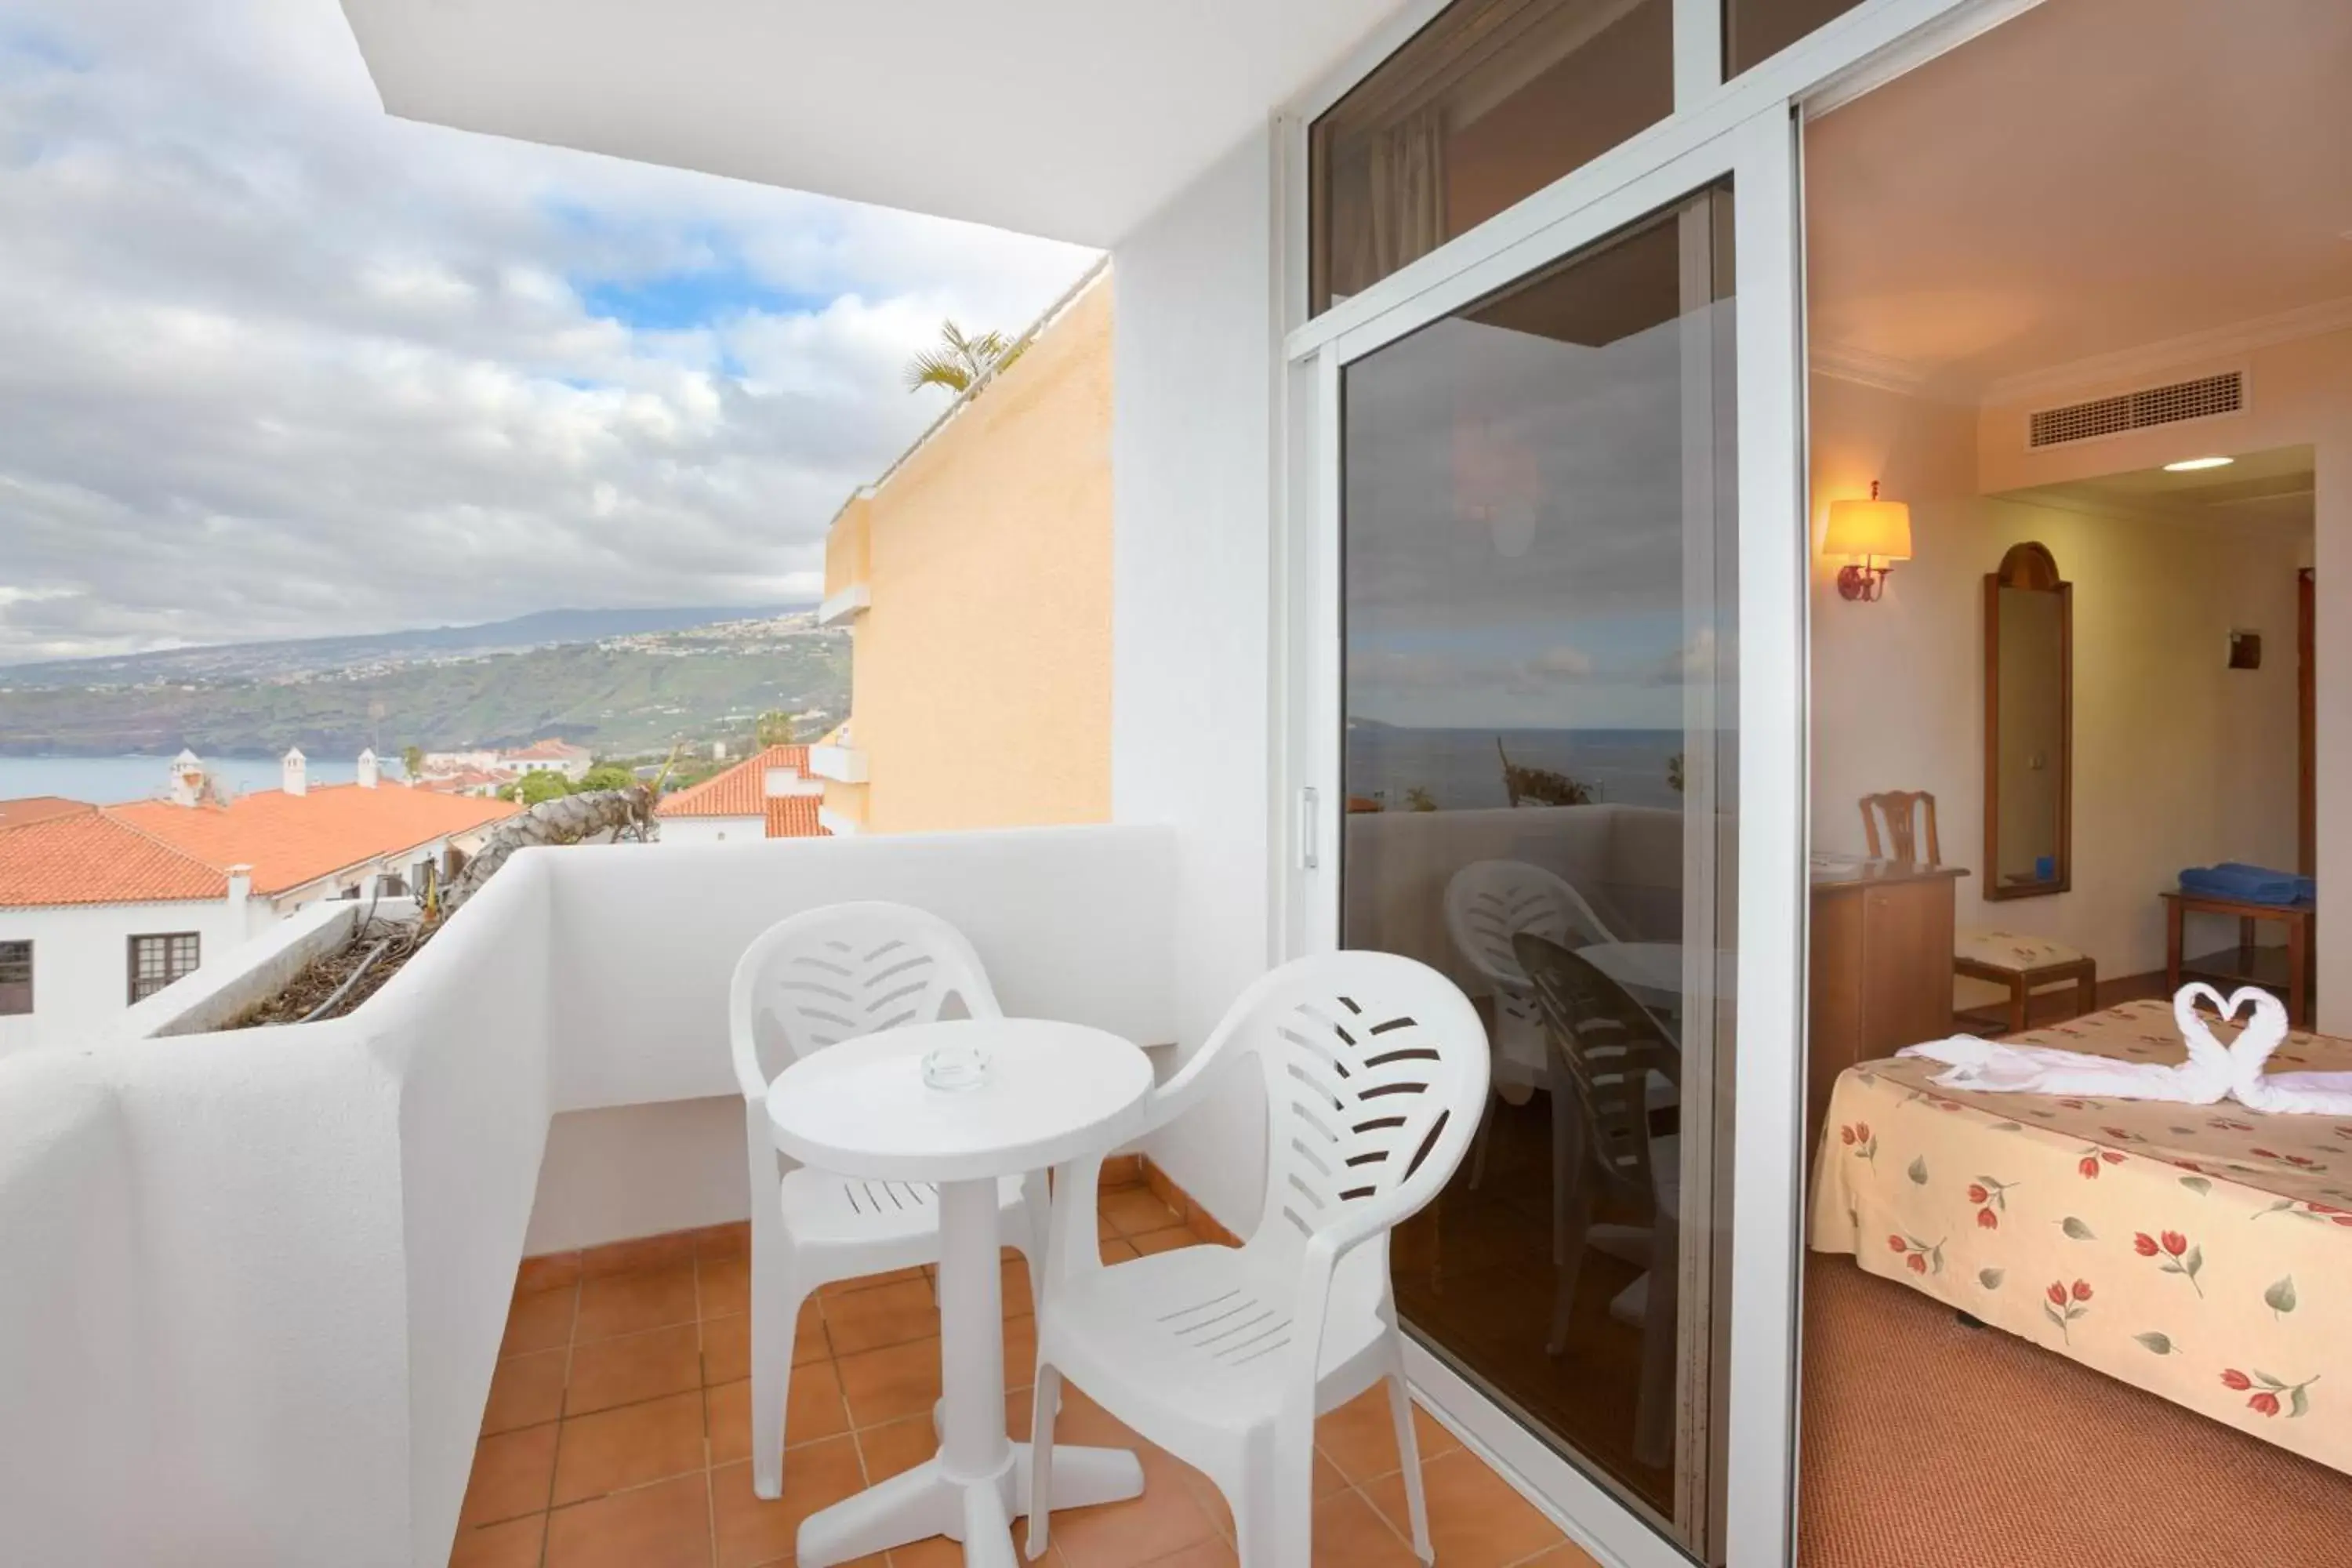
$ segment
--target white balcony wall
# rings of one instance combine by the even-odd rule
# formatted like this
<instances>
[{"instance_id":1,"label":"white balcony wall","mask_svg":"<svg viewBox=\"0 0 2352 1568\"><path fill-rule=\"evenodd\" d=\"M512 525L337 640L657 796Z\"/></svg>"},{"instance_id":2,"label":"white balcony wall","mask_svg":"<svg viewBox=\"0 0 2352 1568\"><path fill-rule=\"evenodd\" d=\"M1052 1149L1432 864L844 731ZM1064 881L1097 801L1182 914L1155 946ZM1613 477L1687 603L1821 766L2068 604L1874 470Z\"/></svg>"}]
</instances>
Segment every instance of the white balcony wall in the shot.
<instances>
[{"instance_id":1,"label":"white balcony wall","mask_svg":"<svg viewBox=\"0 0 2352 1568\"><path fill-rule=\"evenodd\" d=\"M518 1258L540 1194L551 1118L568 1110L620 1122L629 1107L688 1105L730 1090L724 994L736 955L761 928L798 910L848 898L894 898L938 910L972 936L1009 1010L1084 1020L1144 1041L1171 1038L1172 834L1150 828L1084 827L929 837L577 847L524 852L359 1014L327 1025L132 1040L0 1058L0 1514L11 1563L425 1565L446 1563ZM664 1141L623 1133L608 1152L625 1167L659 1174ZM606 1226L591 1190L554 1193L581 1226Z\"/></svg>"},{"instance_id":2,"label":"white balcony wall","mask_svg":"<svg viewBox=\"0 0 2352 1568\"><path fill-rule=\"evenodd\" d=\"M1177 1040L1194 1049L1234 998L1272 959L1271 873L1272 376L1276 342L1271 132L1252 134L1113 248L1119 296L1115 342L1113 819L1171 824L1179 833L1173 911ZM1188 1191L1227 1224L1244 1227L1258 1215L1264 1139L1261 1093L1247 1074L1233 1075L1234 1086L1152 1144L1152 1153Z\"/></svg>"}]
</instances>

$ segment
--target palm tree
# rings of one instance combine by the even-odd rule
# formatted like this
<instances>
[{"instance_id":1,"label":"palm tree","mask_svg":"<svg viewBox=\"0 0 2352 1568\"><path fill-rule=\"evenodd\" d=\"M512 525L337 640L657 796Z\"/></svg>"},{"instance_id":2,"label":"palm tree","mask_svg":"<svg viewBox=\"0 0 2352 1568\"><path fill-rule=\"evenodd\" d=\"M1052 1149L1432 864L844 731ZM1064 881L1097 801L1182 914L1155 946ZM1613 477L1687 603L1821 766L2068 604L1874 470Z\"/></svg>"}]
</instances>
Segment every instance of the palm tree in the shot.
<instances>
[{"instance_id":1,"label":"palm tree","mask_svg":"<svg viewBox=\"0 0 2352 1568\"><path fill-rule=\"evenodd\" d=\"M1017 356L1017 350L999 332L992 330L968 338L951 318L942 322L940 346L916 354L908 363L905 374L909 392L936 384L958 395L969 389L982 375Z\"/></svg>"}]
</instances>

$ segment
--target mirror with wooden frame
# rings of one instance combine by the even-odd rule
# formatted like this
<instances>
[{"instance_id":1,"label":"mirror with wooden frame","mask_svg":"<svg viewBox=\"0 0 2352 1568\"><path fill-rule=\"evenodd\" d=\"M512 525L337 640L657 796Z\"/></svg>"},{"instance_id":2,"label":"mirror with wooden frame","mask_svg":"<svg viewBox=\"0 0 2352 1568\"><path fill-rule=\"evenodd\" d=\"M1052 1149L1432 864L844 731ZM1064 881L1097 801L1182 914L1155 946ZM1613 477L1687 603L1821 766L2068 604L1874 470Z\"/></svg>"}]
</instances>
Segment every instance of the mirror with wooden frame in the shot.
<instances>
[{"instance_id":1,"label":"mirror with wooden frame","mask_svg":"<svg viewBox=\"0 0 2352 1568\"><path fill-rule=\"evenodd\" d=\"M2044 545L2028 542L2012 546L1985 581L1985 898L2003 900L2065 892L2071 887L2072 584L2061 579L2053 556Z\"/></svg>"}]
</instances>

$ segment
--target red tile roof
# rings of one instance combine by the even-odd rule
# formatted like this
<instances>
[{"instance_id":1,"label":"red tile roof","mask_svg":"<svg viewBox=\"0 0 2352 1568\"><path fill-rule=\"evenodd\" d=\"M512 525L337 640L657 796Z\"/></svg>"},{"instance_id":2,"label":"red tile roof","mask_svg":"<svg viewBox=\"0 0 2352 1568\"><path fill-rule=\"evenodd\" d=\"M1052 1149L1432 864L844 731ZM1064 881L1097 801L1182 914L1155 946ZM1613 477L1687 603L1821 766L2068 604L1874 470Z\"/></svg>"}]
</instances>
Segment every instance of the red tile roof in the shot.
<instances>
[{"instance_id":1,"label":"red tile roof","mask_svg":"<svg viewBox=\"0 0 2352 1568\"><path fill-rule=\"evenodd\" d=\"M58 816L87 812L97 809L89 803L50 795L43 795L0 800L0 828L13 827Z\"/></svg>"},{"instance_id":2,"label":"red tile roof","mask_svg":"<svg viewBox=\"0 0 2352 1568\"><path fill-rule=\"evenodd\" d=\"M182 806L156 800L103 808L103 814L212 867L250 864L256 893L278 894L382 856L417 848L440 838L484 827L521 809L513 803L415 789L388 781L372 790L353 784L313 785L299 797L278 791L255 791L222 805Z\"/></svg>"},{"instance_id":3,"label":"red tile roof","mask_svg":"<svg viewBox=\"0 0 2352 1568\"><path fill-rule=\"evenodd\" d=\"M96 806L58 814L0 831L0 907L101 904L223 899L228 890L226 871L152 837Z\"/></svg>"},{"instance_id":4,"label":"red tile roof","mask_svg":"<svg viewBox=\"0 0 2352 1568\"><path fill-rule=\"evenodd\" d=\"M831 836L818 819L822 800L815 796L802 795L772 798L766 802L765 835L768 838Z\"/></svg>"},{"instance_id":5,"label":"red tile roof","mask_svg":"<svg viewBox=\"0 0 2352 1568\"><path fill-rule=\"evenodd\" d=\"M656 808L660 816L761 816L768 807L765 783L768 769L778 766L793 769L804 778L808 776L808 747L804 745L772 745L706 780L665 796Z\"/></svg>"}]
</instances>

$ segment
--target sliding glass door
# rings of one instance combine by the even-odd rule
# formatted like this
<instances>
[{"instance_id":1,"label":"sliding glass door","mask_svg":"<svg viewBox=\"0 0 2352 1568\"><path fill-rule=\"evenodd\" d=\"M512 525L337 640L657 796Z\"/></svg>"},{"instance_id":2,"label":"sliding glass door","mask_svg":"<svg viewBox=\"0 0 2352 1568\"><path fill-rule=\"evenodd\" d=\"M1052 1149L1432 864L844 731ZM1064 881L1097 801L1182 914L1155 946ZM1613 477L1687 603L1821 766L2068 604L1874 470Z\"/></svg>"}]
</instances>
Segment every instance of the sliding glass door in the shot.
<instances>
[{"instance_id":1,"label":"sliding glass door","mask_svg":"<svg viewBox=\"0 0 2352 1568\"><path fill-rule=\"evenodd\" d=\"M1475 997L1488 1018L1495 1088L1473 1155L1440 1199L1395 1238L1392 1278L1418 1387L1620 1562L1784 1563L1793 1463L1793 1378L1803 858L1801 742L1805 547L1799 476L1793 133L1785 108L1759 114L1633 179L1538 216L1368 321L1294 334L1286 392L1291 463L1285 555L1292 871L1285 879L1289 943L1396 951L1439 967Z\"/></svg>"},{"instance_id":2,"label":"sliding glass door","mask_svg":"<svg viewBox=\"0 0 2352 1568\"><path fill-rule=\"evenodd\" d=\"M1733 1213L1728 1174L1739 807L1732 188L1727 181L1691 195L1347 365L1340 380L1345 829L1341 838L1341 943L1407 953L1451 972L1489 1009L1496 1089L1473 1161L1395 1247L1399 1308L1431 1349L1692 1551L1704 1553L1722 1495L1718 1444L1728 1301L1718 1290Z\"/></svg>"}]
</instances>

